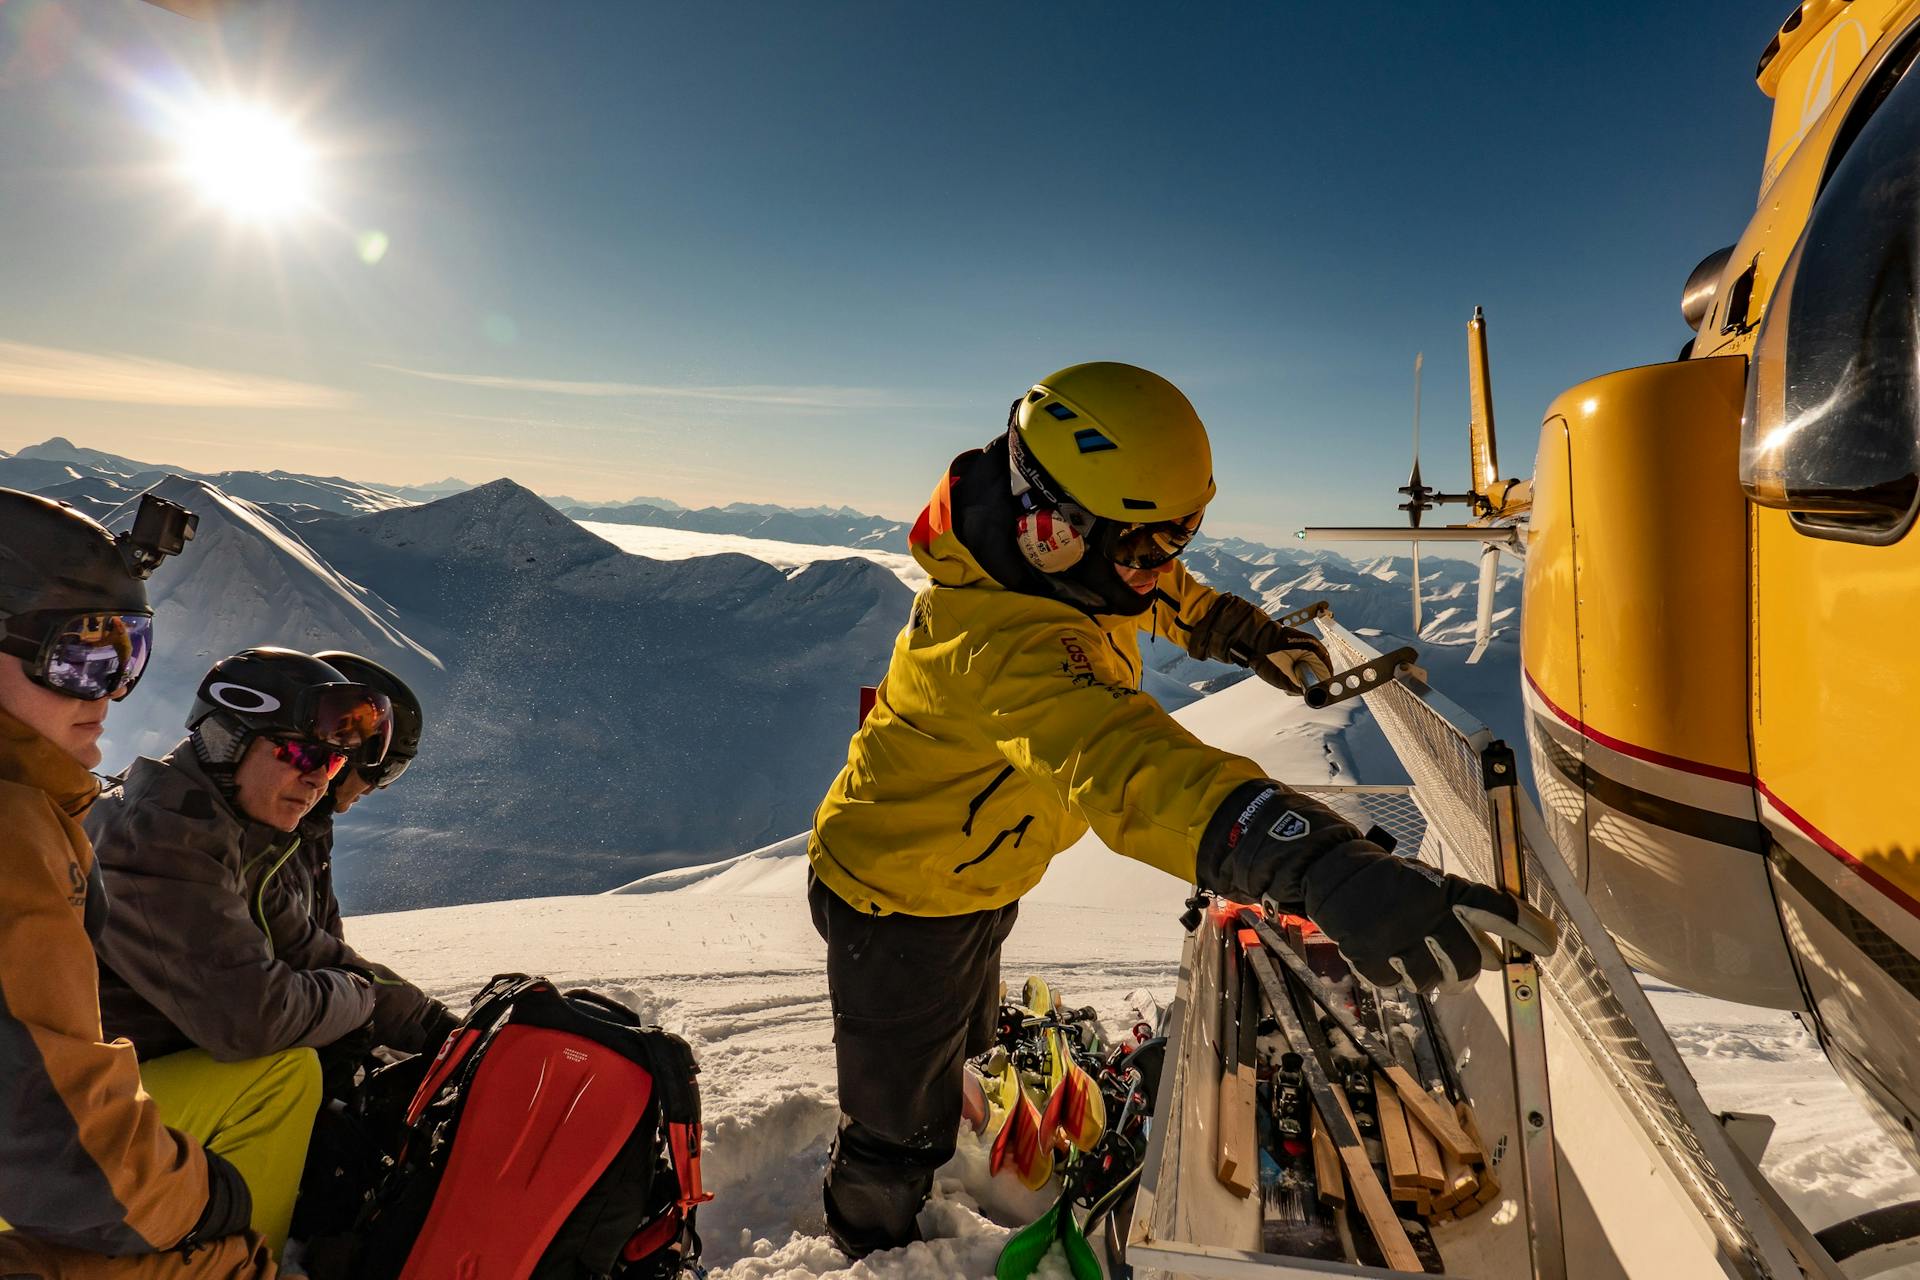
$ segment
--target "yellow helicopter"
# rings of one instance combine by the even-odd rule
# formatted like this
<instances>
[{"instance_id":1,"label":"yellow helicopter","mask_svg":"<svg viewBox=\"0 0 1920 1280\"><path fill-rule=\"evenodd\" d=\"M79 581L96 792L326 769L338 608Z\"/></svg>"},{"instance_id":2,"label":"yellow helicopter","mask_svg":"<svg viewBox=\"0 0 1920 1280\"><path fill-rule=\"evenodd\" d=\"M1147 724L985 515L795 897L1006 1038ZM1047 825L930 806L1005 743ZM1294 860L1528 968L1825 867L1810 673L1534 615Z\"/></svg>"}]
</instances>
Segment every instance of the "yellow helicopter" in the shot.
<instances>
[{"instance_id":1,"label":"yellow helicopter","mask_svg":"<svg viewBox=\"0 0 1920 1280\"><path fill-rule=\"evenodd\" d=\"M1920 0L1807 0L1787 18L1760 58L1756 79L1775 104L1756 213L1736 242L1703 260L1683 289L1682 312L1696 334L1675 361L1605 374L1563 392L1545 412L1532 480L1499 479L1482 317L1470 324L1472 486L1467 494L1437 494L1414 473L1405 489L1412 530L1311 529L1307 535L1485 542L1484 588L1500 548L1523 554L1522 689L1541 804L1556 844L1633 964L1714 997L1801 1012L1835 1065L1911 1159L1920 1163L1920 808L1912 780L1920 686L1906 651L1920 626L1920 535L1909 536L1920 502L1920 78ZM1470 524L1419 530L1419 515L1442 501L1471 505Z\"/></svg>"}]
</instances>

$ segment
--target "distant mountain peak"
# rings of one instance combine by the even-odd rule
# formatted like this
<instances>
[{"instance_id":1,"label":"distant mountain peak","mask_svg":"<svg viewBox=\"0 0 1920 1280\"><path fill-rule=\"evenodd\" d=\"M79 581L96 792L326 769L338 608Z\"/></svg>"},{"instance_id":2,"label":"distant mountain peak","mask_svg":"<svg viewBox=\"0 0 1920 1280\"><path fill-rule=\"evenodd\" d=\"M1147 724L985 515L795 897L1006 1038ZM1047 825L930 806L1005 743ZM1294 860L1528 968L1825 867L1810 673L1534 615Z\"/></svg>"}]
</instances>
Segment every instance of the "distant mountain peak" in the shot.
<instances>
[{"instance_id":1,"label":"distant mountain peak","mask_svg":"<svg viewBox=\"0 0 1920 1280\"><path fill-rule=\"evenodd\" d=\"M502 477L448 496L431 505L443 506L451 510L466 507L491 510L534 509L551 512L556 516L561 516L558 511L537 494L509 478Z\"/></svg>"},{"instance_id":2,"label":"distant mountain peak","mask_svg":"<svg viewBox=\"0 0 1920 1280\"><path fill-rule=\"evenodd\" d=\"M419 505L379 513L355 522L354 527L367 536L397 548L412 548L429 553L436 548L454 550L473 559L502 560L515 571L537 566L552 572L613 553L614 548L528 489L510 479L502 478Z\"/></svg>"},{"instance_id":3,"label":"distant mountain peak","mask_svg":"<svg viewBox=\"0 0 1920 1280\"><path fill-rule=\"evenodd\" d=\"M167 469L98 450L78 446L64 436L56 436L36 444L25 446L14 455L20 459L64 463L74 463L103 469L121 474L131 474L138 471Z\"/></svg>"}]
</instances>

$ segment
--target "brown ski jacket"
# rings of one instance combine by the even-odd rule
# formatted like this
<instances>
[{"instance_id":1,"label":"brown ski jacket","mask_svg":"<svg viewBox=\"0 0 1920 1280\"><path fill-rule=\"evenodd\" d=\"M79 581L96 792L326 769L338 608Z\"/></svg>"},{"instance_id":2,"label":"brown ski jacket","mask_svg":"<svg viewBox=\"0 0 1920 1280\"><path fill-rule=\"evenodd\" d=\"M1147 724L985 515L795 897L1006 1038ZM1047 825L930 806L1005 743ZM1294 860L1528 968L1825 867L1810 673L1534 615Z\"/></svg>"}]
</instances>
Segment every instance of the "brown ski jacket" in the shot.
<instances>
[{"instance_id":1,"label":"brown ski jacket","mask_svg":"<svg viewBox=\"0 0 1920 1280\"><path fill-rule=\"evenodd\" d=\"M0 711L0 1083L0 1219L37 1239L101 1254L126 1255L171 1248L192 1230L208 1204L209 1172L201 1144L163 1125L156 1105L141 1089L134 1049L124 1042L103 1042L94 951L90 940L107 914L95 857L80 822L98 792L90 772L28 726Z\"/></svg>"}]
</instances>

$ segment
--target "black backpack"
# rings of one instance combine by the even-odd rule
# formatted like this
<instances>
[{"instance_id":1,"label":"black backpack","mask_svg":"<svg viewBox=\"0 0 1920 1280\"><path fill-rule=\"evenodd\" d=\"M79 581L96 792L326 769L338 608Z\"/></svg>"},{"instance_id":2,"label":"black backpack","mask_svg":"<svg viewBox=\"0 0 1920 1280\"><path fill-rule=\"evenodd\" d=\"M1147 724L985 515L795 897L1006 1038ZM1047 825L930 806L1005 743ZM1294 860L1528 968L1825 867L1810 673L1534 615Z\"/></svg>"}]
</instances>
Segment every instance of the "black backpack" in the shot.
<instances>
[{"instance_id":1,"label":"black backpack","mask_svg":"<svg viewBox=\"0 0 1920 1280\"><path fill-rule=\"evenodd\" d=\"M464 1022L448 1037L413 1093L389 1164L358 1215L340 1274L359 1280L665 1280L696 1270L700 1246L694 1223L696 1206L709 1199L700 1182L701 1129L695 1058L685 1041L656 1027L644 1027L627 1008L588 990L561 992L544 978L498 975L480 992Z\"/></svg>"}]
</instances>

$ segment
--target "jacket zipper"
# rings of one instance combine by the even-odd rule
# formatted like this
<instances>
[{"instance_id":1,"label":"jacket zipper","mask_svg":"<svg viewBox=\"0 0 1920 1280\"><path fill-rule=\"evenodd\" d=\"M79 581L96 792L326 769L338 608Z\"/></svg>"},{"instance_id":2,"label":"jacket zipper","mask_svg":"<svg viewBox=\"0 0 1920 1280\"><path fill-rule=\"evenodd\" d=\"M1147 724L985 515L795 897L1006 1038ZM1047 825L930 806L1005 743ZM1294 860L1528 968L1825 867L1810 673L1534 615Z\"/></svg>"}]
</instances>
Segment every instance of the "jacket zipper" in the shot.
<instances>
[{"instance_id":1,"label":"jacket zipper","mask_svg":"<svg viewBox=\"0 0 1920 1280\"><path fill-rule=\"evenodd\" d=\"M264 895L270 882L300 846L301 840L297 835L262 877L255 895L254 909L256 920L266 941L269 961L275 958L275 943L264 914ZM263 853L262 858L270 855Z\"/></svg>"}]
</instances>

